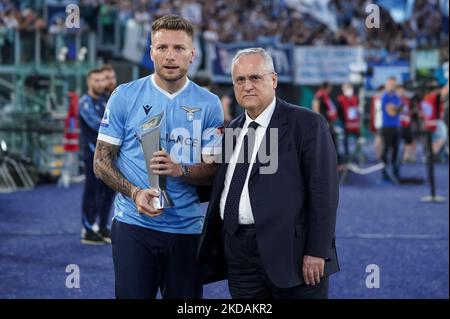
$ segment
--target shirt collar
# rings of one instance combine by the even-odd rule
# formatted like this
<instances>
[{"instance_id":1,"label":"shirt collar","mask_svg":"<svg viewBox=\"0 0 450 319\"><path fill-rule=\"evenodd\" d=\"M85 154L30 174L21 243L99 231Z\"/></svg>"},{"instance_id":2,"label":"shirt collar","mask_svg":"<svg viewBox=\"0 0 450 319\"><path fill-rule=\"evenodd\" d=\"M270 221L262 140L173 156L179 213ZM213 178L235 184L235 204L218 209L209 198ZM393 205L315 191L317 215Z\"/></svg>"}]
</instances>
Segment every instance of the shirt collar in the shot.
<instances>
[{"instance_id":1,"label":"shirt collar","mask_svg":"<svg viewBox=\"0 0 450 319\"><path fill-rule=\"evenodd\" d=\"M244 128L248 127L249 124L253 121L257 122L261 127L266 128L268 127L270 121L274 111L276 103L276 97L274 97L274 98L267 108L255 119L251 119L249 115L245 111L245 115L246 119L244 124Z\"/></svg>"},{"instance_id":2,"label":"shirt collar","mask_svg":"<svg viewBox=\"0 0 450 319\"><path fill-rule=\"evenodd\" d=\"M179 90L171 94L159 86L158 85L155 80L154 78L154 74L151 74L150 77L151 81L155 88L168 97L168 98L173 99L183 91L184 91L189 84L190 82L189 78L187 78L186 82L183 87Z\"/></svg>"}]
</instances>

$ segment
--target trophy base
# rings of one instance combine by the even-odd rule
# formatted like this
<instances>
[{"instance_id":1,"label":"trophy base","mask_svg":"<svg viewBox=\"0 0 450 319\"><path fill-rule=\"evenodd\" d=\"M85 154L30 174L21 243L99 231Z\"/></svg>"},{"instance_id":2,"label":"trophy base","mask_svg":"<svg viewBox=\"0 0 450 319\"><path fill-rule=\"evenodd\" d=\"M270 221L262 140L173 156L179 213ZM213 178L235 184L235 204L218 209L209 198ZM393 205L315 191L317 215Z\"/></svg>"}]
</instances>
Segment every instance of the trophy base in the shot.
<instances>
[{"instance_id":1,"label":"trophy base","mask_svg":"<svg viewBox=\"0 0 450 319\"><path fill-rule=\"evenodd\" d=\"M162 209L175 207L173 202L169 196L166 190L161 190L160 188L159 193L160 191L160 195L158 198L154 198L153 201L153 206L157 209Z\"/></svg>"}]
</instances>

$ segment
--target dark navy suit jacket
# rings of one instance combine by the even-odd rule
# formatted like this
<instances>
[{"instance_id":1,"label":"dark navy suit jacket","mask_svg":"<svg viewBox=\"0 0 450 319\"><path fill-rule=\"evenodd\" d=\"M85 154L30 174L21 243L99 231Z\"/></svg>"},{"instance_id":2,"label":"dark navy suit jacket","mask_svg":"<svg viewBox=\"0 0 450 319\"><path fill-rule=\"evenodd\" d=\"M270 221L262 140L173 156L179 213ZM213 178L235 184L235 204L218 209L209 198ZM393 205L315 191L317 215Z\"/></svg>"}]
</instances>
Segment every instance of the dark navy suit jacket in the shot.
<instances>
[{"instance_id":1,"label":"dark navy suit jacket","mask_svg":"<svg viewBox=\"0 0 450 319\"><path fill-rule=\"evenodd\" d=\"M278 128L278 168L274 174L261 174L260 168L267 164L261 163L259 155L252 169L248 184L250 200L256 228L256 238L262 262L271 282L279 288L293 287L303 283L302 264L303 256L307 255L325 258L325 277L339 270L335 242L335 228L339 189L336 151L325 119L320 115L308 110L277 99L276 106L262 143L270 143L271 128ZM226 264L223 253L223 243L222 222L219 209L228 163L221 163L216 175L212 191L198 250L198 262L203 268L203 283L226 279ZM242 127L245 121L244 113L229 124L228 128ZM274 150L273 145L266 145L266 149ZM225 130L224 142L229 133Z\"/></svg>"}]
</instances>

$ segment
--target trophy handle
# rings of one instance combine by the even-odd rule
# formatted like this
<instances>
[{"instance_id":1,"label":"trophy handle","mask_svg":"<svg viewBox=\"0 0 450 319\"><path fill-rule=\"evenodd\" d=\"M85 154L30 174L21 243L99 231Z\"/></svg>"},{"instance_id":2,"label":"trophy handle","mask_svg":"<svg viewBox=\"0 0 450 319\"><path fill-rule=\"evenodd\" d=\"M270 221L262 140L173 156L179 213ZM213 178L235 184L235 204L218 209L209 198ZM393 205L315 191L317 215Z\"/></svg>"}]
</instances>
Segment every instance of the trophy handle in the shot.
<instances>
[{"instance_id":1,"label":"trophy handle","mask_svg":"<svg viewBox=\"0 0 450 319\"><path fill-rule=\"evenodd\" d=\"M173 208L174 206L174 204L172 200L167 192L168 191L164 189L160 189L159 203L161 208Z\"/></svg>"}]
</instances>

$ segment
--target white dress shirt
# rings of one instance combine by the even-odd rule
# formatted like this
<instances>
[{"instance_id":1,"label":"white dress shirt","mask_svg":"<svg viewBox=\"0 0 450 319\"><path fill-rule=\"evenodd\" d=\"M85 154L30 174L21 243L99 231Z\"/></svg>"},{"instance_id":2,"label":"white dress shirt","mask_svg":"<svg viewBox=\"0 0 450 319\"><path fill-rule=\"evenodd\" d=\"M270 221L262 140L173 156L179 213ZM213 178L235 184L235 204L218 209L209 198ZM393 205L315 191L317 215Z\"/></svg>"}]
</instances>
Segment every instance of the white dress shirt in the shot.
<instances>
[{"instance_id":1,"label":"white dress shirt","mask_svg":"<svg viewBox=\"0 0 450 319\"><path fill-rule=\"evenodd\" d=\"M248 126L253 120L259 124L255 132L255 141L247 175L240 198L239 209L239 224L253 224L254 220L250 202L248 187L249 176L256 159L257 152L264 136L274 111L276 102L276 97L270 104L256 119L252 120L246 112L245 115L245 121L236 143L235 149L232 155L226 172L223 191L221 196L220 205L220 217L223 219L226 200L228 193L235 168L237 159L239 154L243 139L248 130Z\"/></svg>"}]
</instances>

